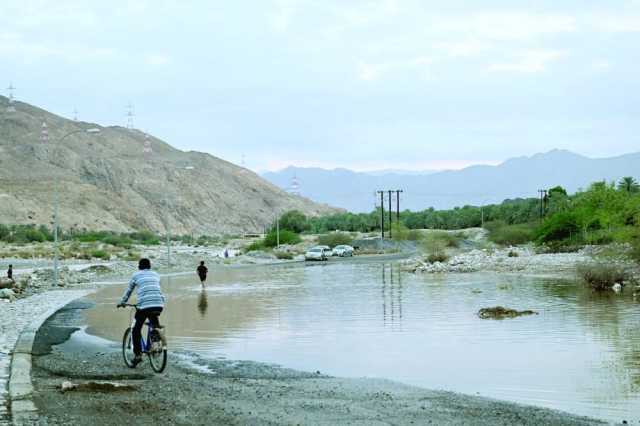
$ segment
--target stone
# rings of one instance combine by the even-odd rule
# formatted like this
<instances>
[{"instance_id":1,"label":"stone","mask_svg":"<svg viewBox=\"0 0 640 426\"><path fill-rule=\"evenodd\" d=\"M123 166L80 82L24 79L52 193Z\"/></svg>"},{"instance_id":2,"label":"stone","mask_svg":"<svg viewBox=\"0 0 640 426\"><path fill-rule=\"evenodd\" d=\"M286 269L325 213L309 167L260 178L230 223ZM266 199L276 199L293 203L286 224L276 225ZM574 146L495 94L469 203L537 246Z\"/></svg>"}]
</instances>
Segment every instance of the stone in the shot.
<instances>
[{"instance_id":1,"label":"stone","mask_svg":"<svg viewBox=\"0 0 640 426\"><path fill-rule=\"evenodd\" d=\"M0 289L0 299L7 299L10 301L14 301L15 299L15 295L14 291L8 288L2 288L4 289Z\"/></svg>"}]
</instances>

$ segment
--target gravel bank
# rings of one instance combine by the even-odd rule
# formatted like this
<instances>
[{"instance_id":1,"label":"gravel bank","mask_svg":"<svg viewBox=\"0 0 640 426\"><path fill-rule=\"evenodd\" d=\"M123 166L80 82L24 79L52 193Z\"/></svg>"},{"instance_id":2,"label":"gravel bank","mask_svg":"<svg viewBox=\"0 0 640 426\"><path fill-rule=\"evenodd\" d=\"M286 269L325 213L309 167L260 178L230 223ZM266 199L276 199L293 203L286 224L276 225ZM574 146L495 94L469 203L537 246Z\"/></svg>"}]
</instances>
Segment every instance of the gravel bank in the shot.
<instances>
[{"instance_id":1,"label":"gravel bank","mask_svg":"<svg viewBox=\"0 0 640 426\"><path fill-rule=\"evenodd\" d=\"M407 271L419 273L466 273L482 271L512 273L524 273L540 275L566 276L575 274L577 265L594 262L593 248L587 247L577 252L571 253L536 253L531 247L513 247L500 249L475 249L457 254L445 262L429 262L420 257L415 257L401 262L403 269ZM617 260L608 259L607 263L618 263L622 266L634 269L636 274L640 274L636 265L623 259Z\"/></svg>"},{"instance_id":2,"label":"gravel bank","mask_svg":"<svg viewBox=\"0 0 640 426\"><path fill-rule=\"evenodd\" d=\"M208 361L186 355L180 358L173 354L165 374L155 376L146 361L135 370L128 369L123 364L117 345L104 345L73 337L67 343L54 347L51 353L36 357L33 376L36 390L34 400L47 425L84 424L89 417L94 425L116 425L134 417L136 424L260 425L275 424L349 424L374 425L378 424L501 425L594 425L602 422L555 411L446 392L424 390L384 380L333 378L317 373L306 373L258 363L222 360ZM77 317L66 311L63 318L52 318L39 332L35 343L41 348L45 348L69 335L62 329L76 325ZM96 381L109 381L131 386L110 391L86 388L62 393L60 387L63 381L81 384ZM198 368L187 366L189 362L196 364Z\"/></svg>"}]
</instances>

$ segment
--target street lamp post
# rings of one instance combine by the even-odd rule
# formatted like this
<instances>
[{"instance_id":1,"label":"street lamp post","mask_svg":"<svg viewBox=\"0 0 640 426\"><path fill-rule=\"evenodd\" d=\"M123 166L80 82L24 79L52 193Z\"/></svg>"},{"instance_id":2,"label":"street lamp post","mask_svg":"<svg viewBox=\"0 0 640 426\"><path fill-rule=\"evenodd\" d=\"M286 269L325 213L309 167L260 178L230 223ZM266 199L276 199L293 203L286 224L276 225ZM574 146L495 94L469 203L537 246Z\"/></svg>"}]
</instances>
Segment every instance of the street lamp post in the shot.
<instances>
[{"instance_id":1,"label":"street lamp post","mask_svg":"<svg viewBox=\"0 0 640 426\"><path fill-rule=\"evenodd\" d=\"M54 181L54 273L53 286L58 285L59 271L59 195L59 182L57 178ZM75 134L82 133L95 134L100 133L100 128L90 128L88 129L78 129L67 133L57 140L59 145L68 137Z\"/></svg>"},{"instance_id":2,"label":"street lamp post","mask_svg":"<svg viewBox=\"0 0 640 426\"><path fill-rule=\"evenodd\" d=\"M170 239L169 216L169 201L167 193L165 191L165 213L164 217L165 227L165 231L166 235L165 236L167 256L167 268L170 269L171 267L171 256ZM188 165L189 166L175 167L176 170L194 170L195 168L194 166Z\"/></svg>"}]
</instances>

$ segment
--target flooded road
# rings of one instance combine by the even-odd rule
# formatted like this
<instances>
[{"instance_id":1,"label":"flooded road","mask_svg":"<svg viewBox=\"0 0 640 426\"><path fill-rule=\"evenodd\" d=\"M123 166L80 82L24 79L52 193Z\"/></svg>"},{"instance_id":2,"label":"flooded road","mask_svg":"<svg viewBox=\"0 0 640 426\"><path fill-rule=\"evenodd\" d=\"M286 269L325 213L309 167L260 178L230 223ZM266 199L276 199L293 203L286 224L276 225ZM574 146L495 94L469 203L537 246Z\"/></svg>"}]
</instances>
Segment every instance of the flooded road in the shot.
<instances>
[{"instance_id":1,"label":"flooded road","mask_svg":"<svg viewBox=\"0 0 640 426\"><path fill-rule=\"evenodd\" d=\"M637 419L640 408L640 304L627 295L593 294L571 281L489 274L467 274L438 276L401 273L396 263L362 262L343 262L324 264L214 269L204 290L195 275L163 279L162 285L169 301L161 320L166 326L171 349L193 351L207 357L270 362L297 369L347 377L382 377L430 389L443 389L547 407L609 420ZM92 296L98 306L85 312L89 333L118 342L129 322L129 311L114 309L124 286L111 286ZM539 315L499 321L478 319L478 309L496 305L539 311Z\"/></svg>"}]
</instances>

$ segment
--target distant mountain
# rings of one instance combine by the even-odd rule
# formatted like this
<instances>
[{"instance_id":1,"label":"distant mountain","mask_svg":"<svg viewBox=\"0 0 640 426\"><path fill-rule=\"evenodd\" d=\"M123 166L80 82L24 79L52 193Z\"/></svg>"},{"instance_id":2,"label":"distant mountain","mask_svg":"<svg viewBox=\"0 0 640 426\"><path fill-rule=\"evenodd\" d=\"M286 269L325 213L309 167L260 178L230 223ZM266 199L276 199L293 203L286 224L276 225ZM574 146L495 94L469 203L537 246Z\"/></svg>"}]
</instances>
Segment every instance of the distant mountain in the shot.
<instances>
[{"instance_id":1,"label":"distant mountain","mask_svg":"<svg viewBox=\"0 0 640 426\"><path fill-rule=\"evenodd\" d=\"M181 151L158 139L137 131L116 126L104 127L95 124L68 120L22 102L15 102L15 112L7 112L8 98L0 96L0 224L51 224L54 185L58 184L60 196L60 222L64 229L94 229L120 231L143 230L164 231L166 222L172 234L223 234L262 231L264 226L272 223L276 213L298 208L309 215L326 214L337 210L288 193L266 181L253 172L205 153ZM40 140L43 121L47 124L50 138L48 142ZM82 131L91 128L100 128L100 134L89 135ZM60 143L59 139L65 134L78 131Z\"/></svg>"},{"instance_id":2,"label":"distant mountain","mask_svg":"<svg viewBox=\"0 0 640 426\"><path fill-rule=\"evenodd\" d=\"M537 190L560 185L572 193L598 180L615 181L624 176L632 176L640 180L640 153L633 153L611 158L590 158L564 150L553 150L528 157L513 158L495 166L481 165L468 167L460 170L443 171L425 175L405 174L398 172L378 176L344 169L329 170L314 168L303 168L289 167L281 171L264 173L263 177L283 189L289 188L294 174L299 181L301 194L316 201L326 203L356 212L367 212L373 210L375 202L379 203L379 196L374 196L375 190L404 189L401 199L401 209L420 210L431 207L441 209L467 205L478 205L502 201L509 198L526 197L537 197ZM389 203L386 195L384 203Z\"/></svg>"}]
</instances>

